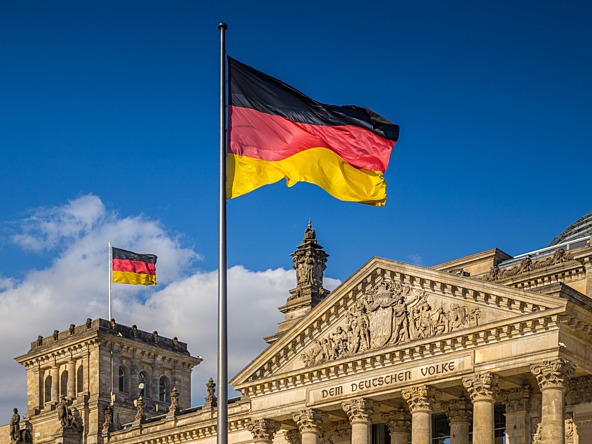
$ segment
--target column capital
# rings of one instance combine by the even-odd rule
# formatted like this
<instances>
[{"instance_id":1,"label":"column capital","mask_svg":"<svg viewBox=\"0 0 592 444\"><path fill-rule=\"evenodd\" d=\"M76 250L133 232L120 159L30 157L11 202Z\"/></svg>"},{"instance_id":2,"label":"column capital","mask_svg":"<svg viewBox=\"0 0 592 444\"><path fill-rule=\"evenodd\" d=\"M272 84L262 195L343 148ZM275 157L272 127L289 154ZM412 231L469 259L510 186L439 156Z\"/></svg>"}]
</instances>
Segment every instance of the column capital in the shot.
<instances>
[{"instance_id":1,"label":"column capital","mask_svg":"<svg viewBox=\"0 0 592 444\"><path fill-rule=\"evenodd\" d=\"M351 424L352 423L368 423L371 421L371 417L374 412L375 404L372 400L364 398L360 398L349 401L342 402L342 408L346 413Z\"/></svg>"},{"instance_id":2,"label":"column capital","mask_svg":"<svg viewBox=\"0 0 592 444\"><path fill-rule=\"evenodd\" d=\"M275 434L280 428L280 424L273 420L264 418L262 419L256 419L251 421L247 424L247 428L252 434L255 441L267 441L271 443Z\"/></svg>"},{"instance_id":3,"label":"column capital","mask_svg":"<svg viewBox=\"0 0 592 444\"><path fill-rule=\"evenodd\" d=\"M530 410L530 387L527 385L519 388L516 388L502 391L502 397L504 401L506 408L506 413L512 413Z\"/></svg>"},{"instance_id":4,"label":"column capital","mask_svg":"<svg viewBox=\"0 0 592 444\"><path fill-rule=\"evenodd\" d=\"M319 410L315 409L306 409L298 411L292 414L294 420L298 426L300 433L304 433L309 432L318 433L320 429L321 424L327 419L327 414Z\"/></svg>"},{"instance_id":5,"label":"column capital","mask_svg":"<svg viewBox=\"0 0 592 444\"><path fill-rule=\"evenodd\" d=\"M552 388L565 390L568 381L570 377L575 371L575 366L570 362L562 358L554 360L546 360L539 364L531 364L530 368L532 373L536 378L541 391Z\"/></svg>"},{"instance_id":6,"label":"column capital","mask_svg":"<svg viewBox=\"0 0 592 444\"><path fill-rule=\"evenodd\" d=\"M477 374L463 378L463 385L468 392L473 403L481 401L495 403L495 398L499 392L499 377L496 375L489 372Z\"/></svg>"},{"instance_id":7,"label":"column capital","mask_svg":"<svg viewBox=\"0 0 592 444\"><path fill-rule=\"evenodd\" d=\"M472 420L472 416L473 408L472 403L467 399L463 397L463 398L454 399L448 402L442 404L443 409L449 419L450 424L457 423L466 423L470 424Z\"/></svg>"},{"instance_id":8,"label":"column capital","mask_svg":"<svg viewBox=\"0 0 592 444\"><path fill-rule=\"evenodd\" d=\"M284 431L284 437L287 443L290 444L301 444L301 440L300 433L298 429L293 429L289 430Z\"/></svg>"},{"instance_id":9,"label":"column capital","mask_svg":"<svg viewBox=\"0 0 592 444\"><path fill-rule=\"evenodd\" d=\"M398 432L411 432L411 420L412 418L410 412L402 408L401 409L397 409L382 415L382 418L386 424L391 435Z\"/></svg>"},{"instance_id":10,"label":"column capital","mask_svg":"<svg viewBox=\"0 0 592 444\"><path fill-rule=\"evenodd\" d=\"M423 411L428 412L432 412L432 404L439 399L441 394L431 386L424 385L420 386L415 386L403 391L402 394L403 399L407 401L411 413Z\"/></svg>"}]
</instances>

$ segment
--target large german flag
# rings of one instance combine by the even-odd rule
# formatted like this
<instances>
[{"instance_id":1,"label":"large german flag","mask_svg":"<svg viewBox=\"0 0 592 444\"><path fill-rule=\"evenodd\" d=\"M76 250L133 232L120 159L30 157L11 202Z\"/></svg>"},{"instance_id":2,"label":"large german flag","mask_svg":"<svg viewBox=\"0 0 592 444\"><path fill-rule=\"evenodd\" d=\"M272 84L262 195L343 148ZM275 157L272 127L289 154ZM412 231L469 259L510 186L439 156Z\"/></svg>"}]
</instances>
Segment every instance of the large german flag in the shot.
<instances>
[{"instance_id":1,"label":"large german flag","mask_svg":"<svg viewBox=\"0 0 592 444\"><path fill-rule=\"evenodd\" d=\"M352 106L335 106L318 103L290 86L229 57L229 130L227 197L232 198L245 194L261 186L274 183L285 177L288 187L302 181L316 184L338 199L379 206L384 205L386 200L386 183L383 177L393 147L398 138L399 127L369 109Z\"/></svg>"},{"instance_id":2,"label":"large german flag","mask_svg":"<svg viewBox=\"0 0 592 444\"><path fill-rule=\"evenodd\" d=\"M152 254L140 254L118 248L112 247L112 278L114 283L118 283L140 285L156 285L156 272L155 265L157 260L157 256Z\"/></svg>"}]
</instances>

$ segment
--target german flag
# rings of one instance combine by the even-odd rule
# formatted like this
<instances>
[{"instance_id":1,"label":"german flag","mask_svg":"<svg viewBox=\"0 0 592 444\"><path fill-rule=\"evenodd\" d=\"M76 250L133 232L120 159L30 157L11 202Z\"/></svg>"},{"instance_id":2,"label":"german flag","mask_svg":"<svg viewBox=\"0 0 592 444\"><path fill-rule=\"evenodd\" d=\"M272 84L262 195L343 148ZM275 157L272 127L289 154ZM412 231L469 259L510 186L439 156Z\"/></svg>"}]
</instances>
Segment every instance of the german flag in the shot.
<instances>
[{"instance_id":1,"label":"german flag","mask_svg":"<svg viewBox=\"0 0 592 444\"><path fill-rule=\"evenodd\" d=\"M118 248L112 247L112 278L114 283L118 283L138 285L156 285L156 270L155 265L157 260L157 256L152 254L140 254Z\"/></svg>"},{"instance_id":2,"label":"german flag","mask_svg":"<svg viewBox=\"0 0 592 444\"><path fill-rule=\"evenodd\" d=\"M379 206L383 206L386 201L386 184L383 175L386 170L391 152L399 134L399 127L369 109L353 106L337 106L321 104L286 84L229 57L229 129L227 197L231 199L250 192L262 186L274 183L284 178L290 187L301 181L318 185L337 199Z\"/></svg>"}]
</instances>

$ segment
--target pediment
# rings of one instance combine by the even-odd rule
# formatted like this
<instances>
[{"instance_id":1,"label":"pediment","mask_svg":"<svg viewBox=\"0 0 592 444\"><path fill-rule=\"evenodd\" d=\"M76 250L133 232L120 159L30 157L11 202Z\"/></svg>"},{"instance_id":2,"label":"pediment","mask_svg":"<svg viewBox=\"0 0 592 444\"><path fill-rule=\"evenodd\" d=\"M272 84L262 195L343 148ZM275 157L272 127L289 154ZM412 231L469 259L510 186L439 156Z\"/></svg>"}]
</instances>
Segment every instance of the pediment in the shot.
<instances>
[{"instance_id":1,"label":"pediment","mask_svg":"<svg viewBox=\"0 0 592 444\"><path fill-rule=\"evenodd\" d=\"M359 361L374 356L398 356L402 360L405 355L422 354L422 350L431 350L435 347L461 346L470 332L479 335L479 331L490 325L496 331L503 331L503 325L516 324L516 319L528 320L548 310L563 309L567 301L549 296L529 292L471 278L385 259L373 258L305 316L234 378L230 383L239 390L261 383L268 384L275 379L293 380L306 379L305 373L321 374L327 366L350 366Z\"/></svg>"}]
</instances>

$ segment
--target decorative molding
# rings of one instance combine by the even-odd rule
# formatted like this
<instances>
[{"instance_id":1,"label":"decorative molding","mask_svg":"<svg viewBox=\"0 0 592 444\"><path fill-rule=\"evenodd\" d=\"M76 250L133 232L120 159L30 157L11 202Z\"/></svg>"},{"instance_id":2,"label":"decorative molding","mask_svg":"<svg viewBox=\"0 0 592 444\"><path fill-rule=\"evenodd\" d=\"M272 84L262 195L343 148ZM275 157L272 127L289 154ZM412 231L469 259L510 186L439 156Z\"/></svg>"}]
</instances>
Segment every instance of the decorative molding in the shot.
<instances>
[{"instance_id":1,"label":"decorative molding","mask_svg":"<svg viewBox=\"0 0 592 444\"><path fill-rule=\"evenodd\" d=\"M574 378L569 380L568 384L568 388L566 394L566 405L574 405L587 402L592 402L592 376L583 376L585 377Z\"/></svg>"},{"instance_id":2,"label":"decorative molding","mask_svg":"<svg viewBox=\"0 0 592 444\"><path fill-rule=\"evenodd\" d=\"M431 386L423 385L421 386L415 386L403 391L402 394L403 399L408 402L409 409L412 414L416 412L431 412L433 409L433 404L440 398L441 394Z\"/></svg>"},{"instance_id":3,"label":"decorative molding","mask_svg":"<svg viewBox=\"0 0 592 444\"><path fill-rule=\"evenodd\" d=\"M540 364L532 364L530 367L532 373L536 378L540 389L543 390L552 388L557 389L566 389L567 382L572 374L575 372L575 366L570 362L562 358L559 358L555 360L547 360Z\"/></svg>"},{"instance_id":4,"label":"decorative molding","mask_svg":"<svg viewBox=\"0 0 592 444\"><path fill-rule=\"evenodd\" d=\"M463 378L463 385L468 392L473 403L482 401L489 402L495 402L497 396L499 392L499 377L496 375L489 372L478 374Z\"/></svg>"}]
</instances>

